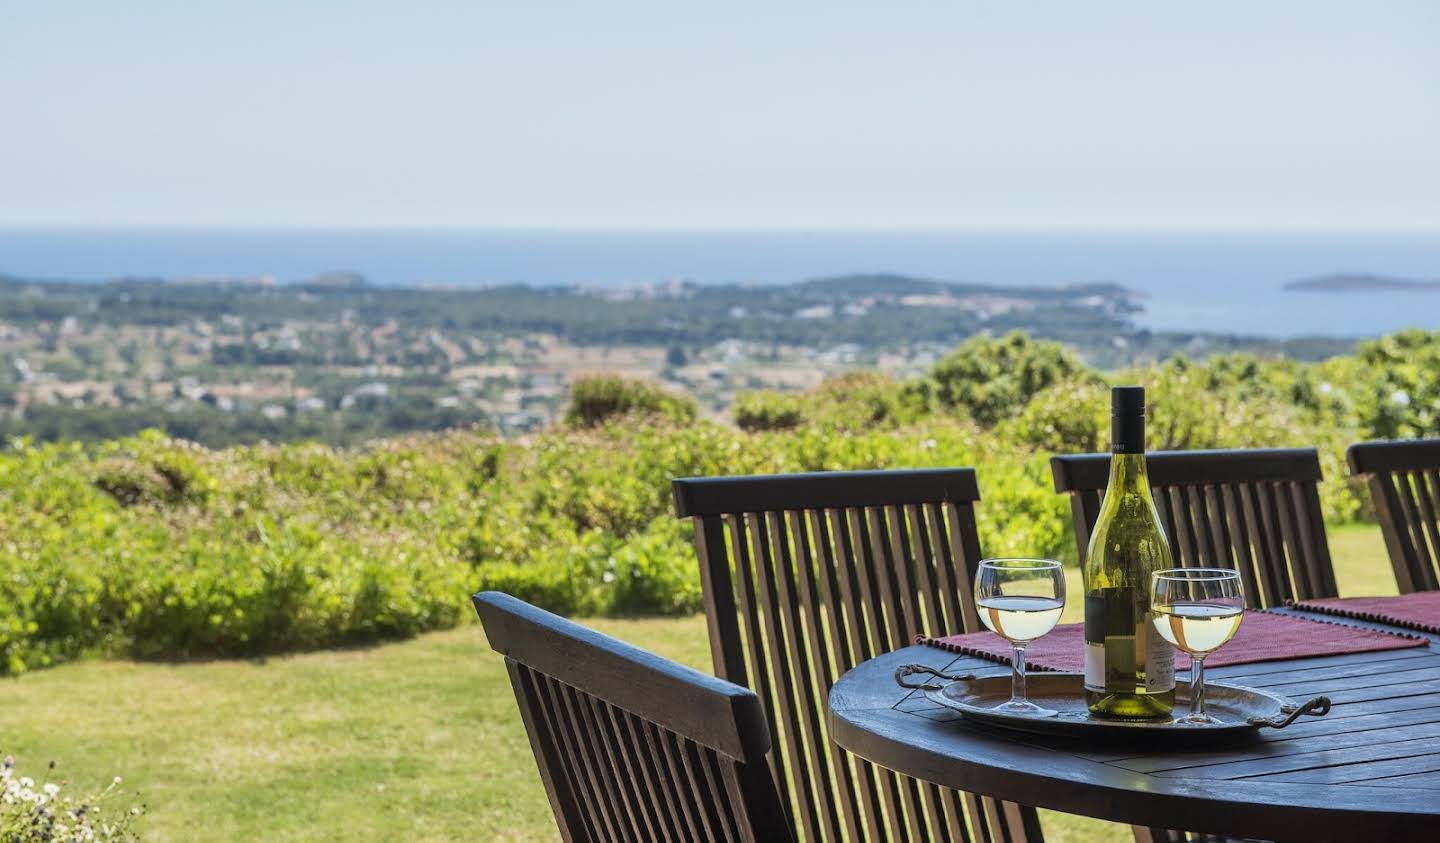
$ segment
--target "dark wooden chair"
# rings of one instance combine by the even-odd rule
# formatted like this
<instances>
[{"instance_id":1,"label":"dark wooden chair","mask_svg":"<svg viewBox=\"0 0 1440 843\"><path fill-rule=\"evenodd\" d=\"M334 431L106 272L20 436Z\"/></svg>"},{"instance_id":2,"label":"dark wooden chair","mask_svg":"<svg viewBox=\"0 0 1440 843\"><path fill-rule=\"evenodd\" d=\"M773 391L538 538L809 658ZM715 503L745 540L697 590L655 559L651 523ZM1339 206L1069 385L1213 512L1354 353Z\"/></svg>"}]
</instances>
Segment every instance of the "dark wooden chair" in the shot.
<instances>
[{"instance_id":1,"label":"dark wooden chair","mask_svg":"<svg viewBox=\"0 0 1440 843\"><path fill-rule=\"evenodd\" d=\"M1177 567L1232 567L1240 571L1249 605L1257 608L1282 606L1288 601L1338 596L1316 485L1323 477L1315 448L1151 452L1147 455L1148 471L1157 508ZM1079 557L1084 561L1091 532L1108 479L1110 454L1052 456L1051 463L1056 491L1070 494Z\"/></svg>"},{"instance_id":2,"label":"dark wooden chair","mask_svg":"<svg viewBox=\"0 0 1440 843\"><path fill-rule=\"evenodd\" d=\"M484 592L472 598L491 646L504 655L523 719L562 838L566 841L701 841L762 843L793 840L766 758L770 737L759 701L750 690L687 668L566 620L499 592Z\"/></svg>"},{"instance_id":3,"label":"dark wooden chair","mask_svg":"<svg viewBox=\"0 0 1440 843\"><path fill-rule=\"evenodd\" d=\"M1403 593L1440 589L1440 439L1368 442L1351 445L1347 452L1351 474L1367 478L1373 504L1379 519L1399 589Z\"/></svg>"},{"instance_id":4,"label":"dark wooden chair","mask_svg":"<svg viewBox=\"0 0 1440 843\"><path fill-rule=\"evenodd\" d=\"M972 504L980 497L972 468L934 470L833 472L766 476L677 479L673 485L677 515L693 519L714 663L718 676L756 689L777 739L770 761L799 835L807 841L872 840L1039 841L1039 821L1033 809L952 791L905 777L846 754L827 738L826 701L832 684L847 670L874 656L911 644L917 634L943 634L980 628L973 604L972 577L980 556Z\"/></svg>"}]
</instances>

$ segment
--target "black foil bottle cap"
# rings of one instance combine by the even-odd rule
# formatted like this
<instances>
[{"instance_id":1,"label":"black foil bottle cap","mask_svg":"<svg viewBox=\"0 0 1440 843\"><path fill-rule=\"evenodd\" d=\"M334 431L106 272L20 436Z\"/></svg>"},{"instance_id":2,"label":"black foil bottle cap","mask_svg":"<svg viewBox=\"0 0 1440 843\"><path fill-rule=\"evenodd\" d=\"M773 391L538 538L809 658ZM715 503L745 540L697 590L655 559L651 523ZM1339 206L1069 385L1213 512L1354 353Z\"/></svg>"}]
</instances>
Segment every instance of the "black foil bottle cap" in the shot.
<instances>
[{"instance_id":1,"label":"black foil bottle cap","mask_svg":"<svg viewBox=\"0 0 1440 843\"><path fill-rule=\"evenodd\" d=\"M1145 449L1144 423L1145 417L1145 394L1143 386L1121 386L1112 388L1112 453L1143 453Z\"/></svg>"}]
</instances>

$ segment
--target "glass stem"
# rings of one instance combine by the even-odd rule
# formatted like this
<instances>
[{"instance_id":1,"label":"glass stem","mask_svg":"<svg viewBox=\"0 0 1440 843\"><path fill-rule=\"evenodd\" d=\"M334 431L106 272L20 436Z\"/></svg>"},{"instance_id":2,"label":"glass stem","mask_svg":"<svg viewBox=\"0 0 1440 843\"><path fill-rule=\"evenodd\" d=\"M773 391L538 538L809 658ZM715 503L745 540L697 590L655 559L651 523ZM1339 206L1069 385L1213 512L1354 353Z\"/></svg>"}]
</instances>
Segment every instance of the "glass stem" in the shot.
<instances>
[{"instance_id":1,"label":"glass stem","mask_svg":"<svg viewBox=\"0 0 1440 843\"><path fill-rule=\"evenodd\" d=\"M1204 679L1203 656L1197 656L1191 655L1191 705L1190 718L1195 719L1204 719L1206 715L1204 696Z\"/></svg>"},{"instance_id":2,"label":"glass stem","mask_svg":"<svg viewBox=\"0 0 1440 843\"><path fill-rule=\"evenodd\" d=\"M1026 701L1026 671L1024 655L1024 643L1012 643L1014 652L1013 656L1012 683L1012 703L1022 703Z\"/></svg>"}]
</instances>

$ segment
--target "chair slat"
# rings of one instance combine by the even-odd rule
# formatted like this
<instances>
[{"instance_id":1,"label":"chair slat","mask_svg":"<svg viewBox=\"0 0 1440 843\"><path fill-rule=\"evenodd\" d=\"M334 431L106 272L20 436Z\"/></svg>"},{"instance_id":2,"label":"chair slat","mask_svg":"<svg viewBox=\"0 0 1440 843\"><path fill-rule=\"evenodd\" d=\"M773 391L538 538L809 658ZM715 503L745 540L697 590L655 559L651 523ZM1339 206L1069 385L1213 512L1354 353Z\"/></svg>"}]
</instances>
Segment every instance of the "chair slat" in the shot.
<instances>
[{"instance_id":1,"label":"chair slat","mask_svg":"<svg viewBox=\"0 0 1440 843\"><path fill-rule=\"evenodd\" d=\"M648 843L652 841L788 841L794 838L766 759L771 745L761 704L753 692L663 659L550 614L507 595L487 591L473 599L490 643L504 658L562 840L601 843Z\"/></svg>"},{"instance_id":2,"label":"chair slat","mask_svg":"<svg viewBox=\"0 0 1440 843\"><path fill-rule=\"evenodd\" d=\"M1250 521L1243 502L1243 491L1239 486L1227 486L1218 487L1224 503L1223 510L1224 516L1231 529L1226 531L1227 535L1235 535L1232 544L1234 563L1241 576L1243 588L1248 595L1258 593L1257 567L1252 553Z\"/></svg>"},{"instance_id":3,"label":"chair slat","mask_svg":"<svg viewBox=\"0 0 1440 843\"><path fill-rule=\"evenodd\" d=\"M919 507L926 532L928 545L931 553L935 596L940 607L940 616L929 634L943 634L951 630L969 630L968 621L964 618L963 603L972 601L963 601L960 583L969 581L957 571L956 555L951 546L945 522L945 514L932 504Z\"/></svg>"},{"instance_id":4,"label":"chair slat","mask_svg":"<svg viewBox=\"0 0 1440 843\"><path fill-rule=\"evenodd\" d=\"M943 596L938 587L935 555L926 514L922 506L909 506L904 508L908 528L913 538L911 549L911 561L916 573L914 586L923 616L915 625L921 632L936 635L944 635L951 628L942 605Z\"/></svg>"},{"instance_id":5,"label":"chair slat","mask_svg":"<svg viewBox=\"0 0 1440 843\"><path fill-rule=\"evenodd\" d=\"M1436 517L1440 512L1440 471L1432 470L1416 470L1411 473L1425 531L1429 539L1428 555L1432 559L1440 559L1440 517Z\"/></svg>"},{"instance_id":6,"label":"chair slat","mask_svg":"<svg viewBox=\"0 0 1440 843\"><path fill-rule=\"evenodd\" d=\"M783 621L784 649L791 654L794 719L787 722L799 724L797 737L803 742L805 752L799 773L819 815L818 821L828 839L839 839L841 822L830 786L832 776L825 747L829 742L822 729L823 709L814 702L828 695L828 682L816 680L816 670L824 672L824 666L812 652L807 639L815 640L815 635L806 636L803 626L804 604L798 599L795 566L800 558L797 547L792 553L791 538L786 529L785 512L768 512L763 515L768 531L771 549L768 561L776 584L777 610Z\"/></svg>"},{"instance_id":7,"label":"chair slat","mask_svg":"<svg viewBox=\"0 0 1440 843\"><path fill-rule=\"evenodd\" d=\"M972 501L945 507L945 520L948 526L951 545L955 561L953 570L957 576L962 578L958 593L962 602L966 631L976 631L982 628L976 604L973 598L975 577L981 558L981 554Z\"/></svg>"},{"instance_id":8,"label":"chair slat","mask_svg":"<svg viewBox=\"0 0 1440 843\"><path fill-rule=\"evenodd\" d=\"M589 783L595 818L604 838L618 841L626 839L619 807L615 802L613 790L603 768L595 757L589 738L589 731L580 719L580 715L570 694L572 690L557 680L547 677L550 695L559 716L564 719L563 728L580 767Z\"/></svg>"},{"instance_id":9,"label":"chair slat","mask_svg":"<svg viewBox=\"0 0 1440 843\"><path fill-rule=\"evenodd\" d=\"M1161 525L1170 543L1174 563L1179 567L1224 566L1239 569L1250 605L1260 607L1283 605L1288 600L1337 596L1337 590L1320 508L1317 485L1322 475L1315 449L1256 449L1231 451L1153 452L1147 455L1150 483ZM1109 456L1104 454L1053 456L1051 464L1057 490L1071 495L1077 544L1082 561L1088 552L1088 541L1108 479Z\"/></svg>"},{"instance_id":10,"label":"chair slat","mask_svg":"<svg viewBox=\"0 0 1440 843\"><path fill-rule=\"evenodd\" d=\"M884 648L887 652L907 645L905 611L895 582L894 568L898 564L890 550L890 534L883 508L873 507L865 510L865 517L860 521L867 536L871 564L865 567L876 586L876 600L873 604L884 618L886 634Z\"/></svg>"},{"instance_id":11,"label":"chair slat","mask_svg":"<svg viewBox=\"0 0 1440 843\"><path fill-rule=\"evenodd\" d=\"M1205 523L1210 526L1210 541L1220 567L1238 567L1234 544L1229 531L1225 529L1227 514L1223 493L1225 487L1210 485L1203 487Z\"/></svg>"},{"instance_id":12,"label":"chair slat","mask_svg":"<svg viewBox=\"0 0 1440 843\"><path fill-rule=\"evenodd\" d=\"M1440 478L1440 438L1356 443L1346 450L1352 475L1366 477L1373 504L1380 522L1398 587L1402 593L1440 589Z\"/></svg>"},{"instance_id":13,"label":"chair slat","mask_svg":"<svg viewBox=\"0 0 1440 843\"><path fill-rule=\"evenodd\" d=\"M507 669L532 749L542 773L542 781L563 839L567 841L598 839L587 811L582 809L582 801L594 802L564 761L571 755L570 748L563 735L553 728L555 713L548 697L539 686L541 679L519 664L507 661Z\"/></svg>"},{"instance_id":14,"label":"chair slat","mask_svg":"<svg viewBox=\"0 0 1440 843\"><path fill-rule=\"evenodd\" d=\"M844 472L745 478L689 478L676 481L677 515L694 519L706 590L729 590L731 601L706 599L707 615L729 611L738 619L728 624L709 618L716 669L723 676L730 665L743 661L773 726L772 768L785 791L801 838L812 841L945 841L1010 842L1003 823L991 829L984 801L905 777L845 753L828 740L824 714L828 691L840 674L875 656L911 644L916 634L970 631L979 626L971 586L979 554L973 507L979 491L969 468L918 471ZM702 534L716 531L716 518L743 525L744 543L731 536L728 560L716 556L722 544ZM1033 809L1002 805L991 810L1035 818ZM767 538L758 544L754 535L763 529Z\"/></svg>"},{"instance_id":15,"label":"chair slat","mask_svg":"<svg viewBox=\"0 0 1440 843\"><path fill-rule=\"evenodd\" d=\"M896 603L901 607L902 630L908 631L926 629L920 602L921 596L917 585L918 577L918 562L914 554L909 531L909 523L900 507L885 507L883 513L889 527L890 549L892 564L890 568Z\"/></svg>"},{"instance_id":16,"label":"chair slat","mask_svg":"<svg viewBox=\"0 0 1440 843\"><path fill-rule=\"evenodd\" d=\"M676 805L682 818L690 840L701 840L706 826L695 800L695 793L684 773L684 768L675 751L673 738L653 723L646 723L647 739L657 755L663 760L667 790Z\"/></svg>"},{"instance_id":17,"label":"chair slat","mask_svg":"<svg viewBox=\"0 0 1440 843\"><path fill-rule=\"evenodd\" d=\"M800 713L794 699L791 668L792 652L786 645L770 548L762 521L766 513L747 513L744 517L752 542L751 555L755 568L753 583L766 643L771 660L768 665L756 665L757 674L769 668L775 703L773 728L786 751L771 755L776 761L776 778L783 792L794 794L792 800L795 805L797 826L808 839L820 839L820 828L815 795L808 773L801 729Z\"/></svg>"},{"instance_id":18,"label":"chair slat","mask_svg":"<svg viewBox=\"0 0 1440 843\"><path fill-rule=\"evenodd\" d=\"M819 696L828 696L838 666L830 651L831 639L827 637L827 630L832 633L840 628L832 619L826 619L826 604L822 602L815 561L811 548L816 548L816 537L811 535L804 512L792 511L786 513L794 543L795 562L802 614L811 624L806 637L811 651L811 681ZM858 838L857 812L854 802L855 783L845 753L833 742L826 739L822 729L817 727L814 731L828 758L827 775L817 777L817 786L832 803L838 800L840 815L837 821L844 820L849 838Z\"/></svg>"}]
</instances>

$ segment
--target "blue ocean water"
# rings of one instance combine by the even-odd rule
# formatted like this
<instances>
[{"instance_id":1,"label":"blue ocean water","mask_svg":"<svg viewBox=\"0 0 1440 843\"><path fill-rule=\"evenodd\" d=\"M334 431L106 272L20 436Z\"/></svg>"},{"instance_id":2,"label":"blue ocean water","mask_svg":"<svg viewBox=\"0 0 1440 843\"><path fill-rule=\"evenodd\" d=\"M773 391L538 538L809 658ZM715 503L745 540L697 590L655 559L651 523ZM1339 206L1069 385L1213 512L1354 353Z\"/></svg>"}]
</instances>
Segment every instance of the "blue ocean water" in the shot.
<instances>
[{"instance_id":1,"label":"blue ocean water","mask_svg":"<svg viewBox=\"0 0 1440 843\"><path fill-rule=\"evenodd\" d=\"M1146 293L1146 312L1137 320L1147 327L1282 336L1311 334L1368 335L1410 326L1440 329L1440 292L1302 293L1282 290L1282 284L1298 278L1344 271L1440 280L1440 233L1054 233L775 231L656 232L462 230L69 228L0 227L0 273L35 278L98 280L123 276L161 277L270 275L282 281L302 279L329 270L355 270L382 284L445 283L459 285L506 283L614 285L684 278L701 283L776 283L841 273L887 271L942 279L1013 285L1047 285L1086 281L1112 281Z\"/></svg>"}]
</instances>

